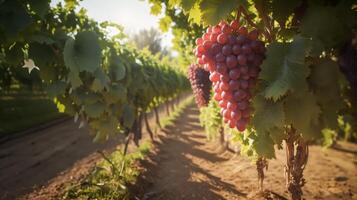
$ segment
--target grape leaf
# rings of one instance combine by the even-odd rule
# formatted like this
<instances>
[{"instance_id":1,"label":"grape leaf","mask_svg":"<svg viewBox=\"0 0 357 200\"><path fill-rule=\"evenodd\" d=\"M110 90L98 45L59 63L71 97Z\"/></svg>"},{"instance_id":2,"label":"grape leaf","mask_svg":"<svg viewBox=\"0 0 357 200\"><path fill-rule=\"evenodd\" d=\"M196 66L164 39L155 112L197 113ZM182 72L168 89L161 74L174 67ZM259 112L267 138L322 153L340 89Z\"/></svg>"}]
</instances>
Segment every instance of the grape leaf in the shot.
<instances>
[{"instance_id":1,"label":"grape leaf","mask_svg":"<svg viewBox=\"0 0 357 200\"><path fill-rule=\"evenodd\" d=\"M269 130L270 137L271 137L274 143L278 145L278 147L281 147L283 140L286 139L287 135L284 130L285 129L274 127Z\"/></svg>"},{"instance_id":2,"label":"grape leaf","mask_svg":"<svg viewBox=\"0 0 357 200\"><path fill-rule=\"evenodd\" d=\"M82 85L83 83L79 75L79 73L74 70L71 70L68 75L68 81L71 83L72 89L75 89Z\"/></svg>"},{"instance_id":3,"label":"grape leaf","mask_svg":"<svg viewBox=\"0 0 357 200\"><path fill-rule=\"evenodd\" d=\"M321 130L318 130L320 110L320 108L317 104L316 98L312 92L306 92L298 96L292 95L288 96L285 101L284 107L286 119L286 124L292 124L294 128L301 132L304 138L308 140L315 138L321 135Z\"/></svg>"},{"instance_id":4,"label":"grape leaf","mask_svg":"<svg viewBox=\"0 0 357 200\"><path fill-rule=\"evenodd\" d=\"M225 20L231 13L234 9L239 9L237 8L241 5L245 5L246 1L238 0L225 0L224 3L220 0L202 0L200 6L202 13L202 21L206 24L210 25L214 25L221 21L221 20Z\"/></svg>"},{"instance_id":5,"label":"grape leaf","mask_svg":"<svg viewBox=\"0 0 357 200\"><path fill-rule=\"evenodd\" d=\"M268 159L275 158L275 154L274 143L268 133L262 133L255 135L253 142L253 147L257 154Z\"/></svg>"},{"instance_id":6,"label":"grape leaf","mask_svg":"<svg viewBox=\"0 0 357 200\"><path fill-rule=\"evenodd\" d=\"M263 96L259 95L257 95L254 99L253 101L253 105L255 110L254 115L252 119L252 123L257 132L261 132L264 133L269 132L270 129L275 128L273 127L282 129L284 125L284 119L285 121L283 106L282 102L275 102L275 103L269 100L266 100Z\"/></svg>"},{"instance_id":7,"label":"grape leaf","mask_svg":"<svg viewBox=\"0 0 357 200\"><path fill-rule=\"evenodd\" d=\"M201 16L202 14L200 9L199 4L195 4L193 8L189 11L189 21L192 21L193 23L200 24L201 22Z\"/></svg>"},{"instance_id":8,"label":"grape leaf","mask_svg":"<svg viewBox=\"0 0 357 200\"><path fill-rule=\"evenodd\" d=\"M92 118L96 118L100 117L103 112L104 114L105 108L105 104L99 101L98 102L91 104L86 105L84 106L84 110L87 115Z\"/></svg>"},{"instance_id":9,"label":"grape leaf","mask_svg":"<svg viewBox=\"0 0 357 200\"><path fill-rule=\"evenodd\" d=\"M104 70L98 69L94 72L94 74L95 78L92 85L92 90L96 91L100 91L108 87L108 84L110 80L108 76L102 71Z\"/></svg>"},{"instance_id":10,"label":"grape leaf","mask_svg":"<svg viewBox=\"0 0 357 200\"><path fill-rule=\"evenodd\" d=\"M75 68L81 71L93 72L100 67L101 61L101 49L99 43L98 36L94 32L84 31L86 32L81 32L77 34L75 40L69 38L66 42L64 50L64 57L65 65L69 68Z\"/></svg>"},{"instance_id":11,"label":"grape leaf","mask_svg":"<svg viewBox=\"0 0 357 200\"><path fill-rule=\"evenodd\" d=\"M42 44L46 44L50 45L55 43L55 41L51 38L42 34L35 34L37 35L32 35L30 36L30 40L31 40L38 43Z\"/></svg>"},{"instance_id":12,"label":"grape leaf","mask_svg":"<svg viewBox=\"0 0 357 200\"><path fill-rule=\"evenodd\" d=\"M289 91L296 92L300 93L307 90L307 86L306 79L309 74L309 68L305 64L305 52L307 49L307 40L300 37L296 37L292 43L272 43L268 48L267 53L267 57L263 63L261 68L262 68L259 78L267 82L267 86L264 92L265 98L272 99L276 101L281 97L285 95Z\"/></svg>"},{"instance_id":13,"label":"grape leaf","mask_svg":"<svg viewBox=\"0 0 357 200\"><path fill-rule=\"evenodd\" d=\"M168 16L164 16L166 17L162 17L159 22L159 26L162 31L164 32L168 32L169 29L172 22L172 19Z\"/></svg>"},{"instance_id":14,"label":"grape leaf","mask_svg":"<svg viewBox=\"0 0 357 200\"><path fill-rule=\"evenodd\" d=\"M151 14L156 16L160 14L162 9L161 2L159 1L157 2L151 2L153 3L150 9L150 12Z\"/></svg>"},{"instance_id":15,"label":"grape leaf","mask_svg":"<svg viewBox=\"0 0 357 200\"><path fill-rule=\"evenodd\" d=\"M341 96L341 92L339 86L338 74L340 73L337 63L331 60L327 59L322 59L311 67L310 85L314 91L318 103L321 107L322 112L321 112L325 127L333 129L337 129L338 127L337 120L338 116L337 112L342 108L343 104L343 100Z\"/></svg>"},{"instance_id":16,"label":"grape leaf","mask_svg":"<svg viewBox=\"0 0 357 200\"><path fill-rule=\"evenodd\" d=\"M302 35L306 36L311 37L314 42L313 44L318 45L313 47L313 51L316 48L320 48L319 46L322 45L327 48L333 47L345 41L349 37L350 33L350 29L346 23L352 17L341 17L345 14L342 12L350 12L348 8L341 12L336 6L320 6L312 5L308 7L308 8L300 26L300 30Z\"/></svg>"},{"instance_id":17,"label":"grape leaf","mask_svg":"<svg viewBox=\"0 0 357 200\"><path fill-rule=\"evenodd\" d=\"M126 88L121 84L117 84L115 85L111 85L108 90L108 91L103 94L106 101L107 102L110 104L113 103L117 103L119 101L123 102L126 98L127 92Z\"/></svg>"},{"instance_id":18,"label":"grape leaf","mask_svg":"<svg viewBox=\"0 0 357 200\"><path fill-rule=\"evenodd\" d=\"M126 69L123 63L118 56L115 56L112 60L110 67L110 74L113 79L118 81L123 79L124 78L126 73Z\"/></svg>"},{"instance_id":19,"label":"grape leaf","mask_svg":"<svg viewBox=\"0 0 357 200\"><path fill-rule=\"evenodd\" d=\"M116 134L118 130L118 124L119 124L118 120L114 117L104 117L106 118L101 118L97 120L93 120L90 122L90 126L97 130L97 135L99 134L98 139L97 136L96 136L97 139L93 139L96 141L102 141L107 139L109 135L113 135L112 136Z\"/></svg>"},{"instance_id":20,"label":"grape leaf","mask_svg":"<svg viewBox=\"0 0 357 200\"><path fill-rule=\"evenodd\" d=\"M181 5L184 11L186 11L186 12L191 10L195 4L196 2L197 1L189 0L181 0Z\"/></svg>"},{"instance_id":21,"label":"grape leaf","mask_svg":"<svg viewBox=\"0 0 357 200\"><path fill-rule=\"evenodd\" d=\"M132 107L126 104L123 107L122 117L123 121L123 125L128 128L131 128L135 120L135 114Z\"/></svg>"},{"instance_id":22,"label":"grape leaf","mask_svg":"<svg viewBox=\"0 0 357 200\"><path fill-rule=\"evenodd\" d=\"M172 8L173 8L181 3L182 0L169 0L168 3L169 7Z\"/></svg>"},{"instance_id":23,"label":"grape leaf","mask_svg":"<svg viewBox=\"0 0 357 200\"><path fill-rule=\"evenodd\" d=\"M35 1L29 1L30 6L31 10L33 10L36 14L42 18L47 14L49 9L50 9L50 0L37 0Z\"/></svg>"}]
</instances>

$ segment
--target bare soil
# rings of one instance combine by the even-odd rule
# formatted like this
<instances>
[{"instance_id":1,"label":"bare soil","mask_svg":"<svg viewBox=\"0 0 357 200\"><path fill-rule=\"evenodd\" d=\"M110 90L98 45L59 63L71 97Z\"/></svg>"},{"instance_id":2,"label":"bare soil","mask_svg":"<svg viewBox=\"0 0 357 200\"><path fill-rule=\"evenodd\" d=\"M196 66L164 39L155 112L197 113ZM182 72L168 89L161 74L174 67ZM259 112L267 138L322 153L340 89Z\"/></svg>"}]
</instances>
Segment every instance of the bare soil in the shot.
<instances>
[{"instance_id":1,"label":"bare soil","mask_svg":"<svg viewBox=\"0 0 357 200\"><path fill-rule=\"evenodd\" d=\"M226 199L289 199L289 195L285 187L284 169L285 153L282 149L277 151L277 158L269 162L269 166L264 183L265 192L259 192L258 188L257 173L255 164L245 157L228 152L222 153L216 143L206 141L204 130L199 126L198 115L198 109L194 106L190 106L185 110L185 114L176 120L174 126L167 127L162 134L154 152L141 164L143 171L135 185L131 186L132 199L174 200L179 199L205 199L209 200ZM325 200L348 199L357 199L357 144L339 143L338 148L324 150L318 146L311 146L308 165L305 171L306 184L303 189L304 193L304 199L321 199Z\"/></svg>"},{"instance_id":2,"label":"bare soil","mask_svg":"<svg viewBox=\"0 0 357 200\"><path fill-rule=\"evenodd\" d=\"M87 128L78 129L78 125L71 120L66 120L65 122L52 126L37 133L27 135L23 137L12 140L0 145L0 199L14 199L18 196L31 191L35 188L39 187L47 183L51 178L58 176L62 172L69 168L76 166L76 172L80 174L83 169L87 169L85 163L91 163L99 157L95 152L98 150L105 150L112 151L121 139L118 137L101 144L96 144L92 142L92 138L89 134ZM81 165L76 164L81 162Z\"/></svg>"}]
</instances>

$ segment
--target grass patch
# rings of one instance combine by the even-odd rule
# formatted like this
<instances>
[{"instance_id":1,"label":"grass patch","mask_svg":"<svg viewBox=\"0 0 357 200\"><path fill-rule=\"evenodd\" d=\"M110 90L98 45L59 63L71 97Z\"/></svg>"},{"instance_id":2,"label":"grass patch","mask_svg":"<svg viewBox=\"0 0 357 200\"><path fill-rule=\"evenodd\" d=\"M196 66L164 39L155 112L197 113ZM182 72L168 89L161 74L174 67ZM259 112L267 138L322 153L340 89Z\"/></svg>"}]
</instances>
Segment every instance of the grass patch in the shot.
<instances>
[{"instance_id":1,"label":"grass patch","mask_svg":"<svg viewBox=\"0 0 357 200\"><path fill-rule=\"evenodd\" d=\"M126 184L135 182L136 178L139 174L138 168L134 166L136 161L144 158L144 157L149 151L151 147L151 143L145 141L132 153L130 153L125 156L123 155L122 151L117 150L109 156L103 154L103 159L84 180L79 183L81 184L69 186L63 195L61 199L80 199L78 200L97 199L109 200L120 199L129 199L129 195Z\"/></svg>"},{"instance_id":2,"label":"grass patch","mask_svg":"<svg viewBox=\"0 0 357 200\"><path fill-rule=\"evenodd\" d=\"M129 192L126 185L135 183L137 177L139 176L140 172L136 165L136 161L143 159L150 151L152 144L148 141L144 141L135 151L124 156L121 150L117 150L108 156L101 153L104 159L96 166L94 168L90 174L78 184L74 184L67 187L61 198L66 200L69 199L77 199L81 200L94 199L108 200L129 199ZM193 97L189 97L179 104L169 116L162 118L161 122L163 127L166 127L174 124L174 120L178 118L183 113L185 108L193 103Z\"/></svg>"},{"instance_id":3,"label":"grass patch","mask_svg":"<svg viewBox=\"0 0 357 200\"><path fill-rule=\"evenodd\" d=\"M63 113L59 113L56 106L54 102L42 95L35 93L32 94L28 92L21 92L8 95L3 95L0 99L0 136L14 133L20 131L25 130L34 126L48 122L65 116Z\"/></svg>"}]
</instances>

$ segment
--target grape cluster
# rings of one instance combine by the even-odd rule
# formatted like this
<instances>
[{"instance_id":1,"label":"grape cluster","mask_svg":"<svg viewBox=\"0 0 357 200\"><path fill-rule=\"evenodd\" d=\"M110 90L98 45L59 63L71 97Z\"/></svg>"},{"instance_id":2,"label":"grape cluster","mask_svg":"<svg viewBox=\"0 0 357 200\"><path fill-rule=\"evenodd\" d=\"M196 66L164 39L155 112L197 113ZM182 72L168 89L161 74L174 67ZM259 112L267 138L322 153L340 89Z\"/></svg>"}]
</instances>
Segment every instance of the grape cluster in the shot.
<instances>
[{"instance_id":1,"label":"grape cluster","mask_svg":"<svg viewBox=\"0 0 357 200\"><path fill-rule=\"evenodd\" d=\"M191 64L188 71L188 77L193 91L195 96L196 104L200 107L207 106L208 103L210 98L210 92L212 84L209 79L209 72L205 71L202 67L200 67L196 64Z\"/></svg>"},{"instance_id":2,"label":"grape cluster","mask_svg":"<svg viewBox=\"0 0 357 200\"><path fill-rule=\"evenodd\" d=\"M238 20L234 20L229 24L223 21L215 26L209 27L204 35L196 40L196 44L195 55L198 59L198 63L203 66L205 70L210 72L209 80L213 83L214 99L218 101L221 108L221 115L223 116L224 122L229 124L230 128L236 128L240 131L244 131L250 119L251 110L250 106L251 94L251 90L255 87L257 78L260 71L260 66L262 63L266 51L264 43L258 39L258 30L253 30L249 32L247 28L239 24Z\"/></svg>"}]
</instances>

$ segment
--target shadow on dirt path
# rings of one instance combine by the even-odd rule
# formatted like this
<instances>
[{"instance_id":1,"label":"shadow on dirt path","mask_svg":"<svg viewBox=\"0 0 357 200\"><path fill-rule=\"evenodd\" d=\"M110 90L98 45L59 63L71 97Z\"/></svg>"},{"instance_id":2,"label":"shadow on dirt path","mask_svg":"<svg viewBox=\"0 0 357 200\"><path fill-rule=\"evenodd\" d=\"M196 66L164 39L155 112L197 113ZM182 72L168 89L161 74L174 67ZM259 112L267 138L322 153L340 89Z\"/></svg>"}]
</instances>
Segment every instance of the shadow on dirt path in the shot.
<instances>
[{"instance_id":1,"label":"shadow on dirt path","mask_svg":"<svg viewBox=\"0 0 357 200\"><path fill-rule=\"evenodd\" d=\"M114 149L121 139L117 138L101 144L92 143L92 138L89 134L87 128L78 129L78 125L71 120L66 120L65 122L57 124L46 129L42 130L35 134L31 134L20 138L15 139L0 145L0 199L13 199L17 196L31 191L34 187L43 185L49 180L68 168L74 165L76 161L89 155L94 153L98 150L105 150Z\"/></svg>"},{"instance_id":2,"label":"shadow on dirt path","mask_svg":"<svg viewBox=\"0 0 357 200\"><path fill-rule=\"evenodd\" d=\"M264 184L266 190L270 196L265 196L258 192L257 171L251 161L243 156L235 155L229 152L221 153L218 146L213 142L206 141L204 130L199 124L199 111L193 104L186 108L181 116L174 121L174 125L165 128L160 136L160 142L157 142L155 150L148 158L141 162L142 172L135 185L130 186L131 199L150 200L206 199L210 200L227 199L231 200L240 199L288 199L289 195L286 190L284 174L285 154L283 150L277 150L276 159L269 161L269 166ZM353 154L340 152L332 149L324 150L317 146L311 146L309 163L305 171L305 176L307 183L303 189L305 199L322 199L327 200L344 199L348 200L356 197L357 187L357 157ZM348 144L351 152L357 149L356 144Z\"/></svg>"},{"instance_id":3,"label":"shadow on dirt path","mask_svg":"<svg viewBox=\"0 0 357 200\"><path fill-rule=\"evenodd\" d=\"M218 156L211 147L206 145L203 130L200 125L197 117L199 113L198 109L194 106L190 106L184 110L184 115L175 121L175 125L167 127L164 131L166 135L160 137L161 142L157 145L158 152L157 157L152 158L151 162L148 161L143 164L149 171L141 175L147 182L147 187L140 192L143 196L139 199L223 199L225 195L240 196L247 196L234 185L221 179L221 177L214 175L210 172L210 168L219 163L228 160L228 157Z\"/></svg>"}]
</instances>

